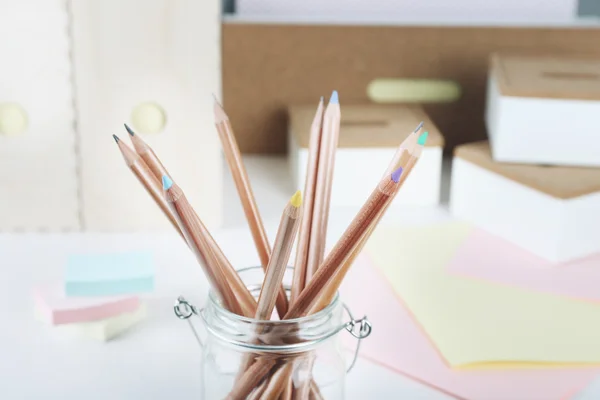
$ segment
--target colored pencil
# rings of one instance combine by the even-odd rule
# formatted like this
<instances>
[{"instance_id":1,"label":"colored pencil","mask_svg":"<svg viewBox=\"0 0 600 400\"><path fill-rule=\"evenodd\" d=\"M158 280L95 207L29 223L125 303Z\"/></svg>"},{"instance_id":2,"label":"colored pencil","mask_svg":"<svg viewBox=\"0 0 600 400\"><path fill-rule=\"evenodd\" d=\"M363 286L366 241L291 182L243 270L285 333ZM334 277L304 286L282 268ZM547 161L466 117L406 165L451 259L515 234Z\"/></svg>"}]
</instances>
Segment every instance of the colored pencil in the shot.
<instances>
[{"instance_id":1,"label":"colored pencil","mask_svg":"<svg viewBox=\"0 0 600 400\"><path fill-rule=\"evenodd\" d=\"M338 142L340 127L340 107L337 91L333 91L324 115L319 158L318 163L317 181L316 186L308 250L304 288L308 284L319 267L322 262L324 257L331 193L335 160L335 155Z\"/></svg>"},{"instance_id":2,"label":"colored pencil","mask_svg":"<svg viewBox=\"0 0 600 400\"><path fill-rule=\"evenodd\" d=\"M404 148L399 159L397 167L403 168L403 172L398 185L395 191L392 195L392 200L397 194L419 159L421 155L424 145L428 135L427 131L417 137L417 141L412 141L406 145L413 147L409 149ZM372 233L391 203L390 200L386 205L373 220L371 226L363 236L358 244L353 250L349 256L345 259L341 268L343 270L350 268L353 263L364 247ZM328 284L326 290L322 293L321 297L313 306L309 313L310 314L317 312L330 304L342 283L342 278L336 275Z\"/></svg>"},{"instance_id":3,"label":"colored pencil","mask_svg":"<svg viewBox=\"0 0 600 400\"><path fill-rule=\"evenodd\" d=\"M203 268L206 275L209 281L220 297L225 307L232 312L242 315L243 311L232 290L224 276L214 262L214 257L211 250L200 233L201 230L195 217L195 213L183 192L166 174L162 178L165 197L190 248Z\"/></svg>"},{"instance_id":4,"label":"colored pencil","mask_svg":"<svg viewBox=\"0 0 600 400\"><path fill-rule=\"evenodd\" d=\"M258 386L247 396L246 400L260 400L262 395L264 392L268 384L268 380L265 380Z\"/></svg>"},{"instance_id":5,"label":"colored pencil","mask_svg":"<svg viewBox=\"0 0 600 400\"><path fill-rule=\"evenodd\" d=\"M298 228L302 201L300 191L297 191L292 197L286 206L282 215L275 241L272 254L267 269L259 297L258 302L257 311L255 317L256 320L270 320L275 306L278 290L281 285L289 259Z\"/></svg>"},{"instance_id":6,"label":"colored pencil","mask_svg":"<svg viewBox=\"0 0 600 400\"><path fill-rule=\"evenodd\" d=\"M138 143L138 149L143 148L148 157L155 166L154 170L150 169L140 155L136 153L115 135L113 136L127 164L150 193L157 203L161 207L176 229L189 245L188 241L182 233L175 216L163 193L162 175L156 176L155 173L164 172L164 176L171 177L156 154L145 142L141 141L129 127L124 125L134 141ZM225 280L230 283L243 311L243 316L252 317L256 311L256 301L239 276L225 255L192 208L192 218L211 251L213 262L218 264L225 276Z\"/></svg>"},{"instance_id":7,"label":"colored pencil","mask_svg":"<svg viewBox=\"0 0 600 400\"><path fill-rule=\"evenodd\" d=\"M234 134L229 118L220 103L214 98L214 106L215 124L221 141L225 156L243 207L244 211L259 257L262 267L266 270L271 254L271 250L264 226L261 218L258 209L250 183ZM286 293L282 285L280 286L277 299L276 305L279 316L282 317L287 312L288 304Z\"/></svg>"},{"instance_id":8,"label":"colored pencil","mask_svg":"<svg viewBox=\"0 0 600 400\"><path fill-rule=\"evenodd\" d=\"M254 319L259 321L270 320L275 307L279 287L281 287L282 282L299 225L299 219L301 212L301 208L302 200L300 191L297 191L291 198L284 209L280 222L274 245L274 249L269 262L258 299L258 303ZM248 368L254 359L250 354L244 358L240 370L242 375ZM257 335L262 333L260 330Z\"/></svg>"},{"instance_id":9,"label":"colored pencil","mask_svg":"<svg viewBox=\"0 0 600 400\"><path fill-rule=\"evenodd\" d=\"M152 172L148 166L141 157L115 135L112 135L127 165L169 220L179 234L183 237L183 233L180 230L174 215L164 197L162 185L159 179Z\"/></svg>"},{"instance_id":10,"label":"colored pencil","mask_svg":"<svg viewBox=\"0 0 600 400\"><path fill-rule=\"evenodd\" d=\"M276 370L270 378L264 392L261 397L261 400L267 400L278 399L285 389L285 383L289 381L291 377L293 370L293 363L287 361L285 364Z\"/></svg>"},{"instance_id":11,"label":"colored pencil","mask_svg":"<svg viewBox=\"0 0 600 400\"><path fill-rule=\"evenodd\" d=\"M290 297L290 301L294 301L305 286L306 272L308 259L309 247L315 195L321 139L323 114L324 114L323 98L321 98L311 126L311 132L309 142L309 155L304 192L303 210L294 266L294 273Z\"/></svg>"},{"instance_id":12,"label":"colored pencil","mask_svg":"<svg viewBox=\"0 0 600 400\"><path fill-rule=\"evenodd\" d=\"M384 174L384 176L391 174L393 170L394 170L400 166L399 164L400 158L405 149L412 149L416 146L419 136L420 132L423 128L424 122L420 122L418 125L407 137L399 146L397 150L389 164Z\"/></svg>"},{"instance_id":13,"label":"colored pencil","mask_svg":"<svg viewBox=\"0 0 600 400\"><path fill-rule=\"evenodd\" d=\"M246 399L249 393L251 393L253 389L257 388L269 374L269 372L276 363L276 359L273 357L262 357L260 362L254 362L239 380L238 379L232 390L224 400L239 400Z\"/></svg>"},{"instance_id":14,"label":"colored pencil","mask_svg":"<svg viewBox=\"0 0 600 400\"><path fill-rule=\"evenodd\" d=\"M339 270L343 265L344 258L351 252L353 247L358 243L362 235L369 227L371 222L390 198L399 182L403 170L400 167L389 176L382 179L339 240L300 295L290 307L284 319L297 318L306 315L314 303L318 298L319 294L324 290L327 283L335 274L341 274L340 279L344 276L346 271Z\"/></svg>"}]
</instances>

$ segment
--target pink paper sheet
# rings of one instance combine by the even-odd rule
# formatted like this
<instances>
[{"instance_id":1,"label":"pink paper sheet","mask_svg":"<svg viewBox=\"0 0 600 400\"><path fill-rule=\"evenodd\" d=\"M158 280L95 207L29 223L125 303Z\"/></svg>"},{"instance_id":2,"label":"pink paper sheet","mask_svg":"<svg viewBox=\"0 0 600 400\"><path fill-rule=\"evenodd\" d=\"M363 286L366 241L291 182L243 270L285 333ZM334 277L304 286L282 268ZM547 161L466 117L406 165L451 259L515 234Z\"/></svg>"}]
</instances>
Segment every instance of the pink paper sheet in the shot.
<instances>
[{"instance_id":1,"label":"pink paper sheet","mask_svg":"<svg viewBox=\"0 0 600 400\"><path fill-rule=\"evenodd\" d=\"M590 301L600 302L600 254L565 264L553 264L481 229L475 229L458 249L455 256L446 268L449 273L496 282L498 283Z\"/></svg>"},{"instance_id":2,"label":"pink paper sheet","mask_svg":"<svg viewBox=\"0 0 600 400\"><path fill-rule=\"evenodd\" d=\"M95 321L119 315L123 313L132 312L138 309L140 302L139 297L131 295L106 297L66 297L63 290L62 285L56 284L40 286L33 289L34 300L37 304L43 313L43 317L52 325Z\"/></svg>"},{"instance_id":3,"label":"pink paper sheet","mask_svg":"<svg viewBox=\"0 0 600 400\"><path fill-rule=\"evenodd\" d=\"M358 259L345 280L341 290L344 302L349 306L356 318L366 315L373 324L372 334L362 342L360 352L362 356L416 380L461 399L474 400L563 400L582 388L600 374L600 369L595 369L495 370L478 370L458 371L450 369L444 362L425 334L418 325L384 278L364 255ZM349 340L346 345L353 346L354 342Z\"/></svg>"}]
</instances>

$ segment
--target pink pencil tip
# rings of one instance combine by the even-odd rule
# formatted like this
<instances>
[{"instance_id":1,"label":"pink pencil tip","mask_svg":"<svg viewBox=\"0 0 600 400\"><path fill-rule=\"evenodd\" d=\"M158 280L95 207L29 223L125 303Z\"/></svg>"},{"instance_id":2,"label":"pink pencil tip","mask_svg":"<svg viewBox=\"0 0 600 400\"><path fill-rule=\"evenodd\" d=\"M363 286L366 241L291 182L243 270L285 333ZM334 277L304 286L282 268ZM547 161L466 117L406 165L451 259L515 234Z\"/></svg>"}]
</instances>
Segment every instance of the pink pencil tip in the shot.
<instances>
[{"instance_id":1,"label":"pink pencil tip","mask_svg":"<svg viewBox=\"0 0 600 400\"><path fill-rule=\"evenodd\" d=\"M391 178L395 183L398 183L402 174L404 168L400 167L391 173Z\"/></svg>"}]
</instances>

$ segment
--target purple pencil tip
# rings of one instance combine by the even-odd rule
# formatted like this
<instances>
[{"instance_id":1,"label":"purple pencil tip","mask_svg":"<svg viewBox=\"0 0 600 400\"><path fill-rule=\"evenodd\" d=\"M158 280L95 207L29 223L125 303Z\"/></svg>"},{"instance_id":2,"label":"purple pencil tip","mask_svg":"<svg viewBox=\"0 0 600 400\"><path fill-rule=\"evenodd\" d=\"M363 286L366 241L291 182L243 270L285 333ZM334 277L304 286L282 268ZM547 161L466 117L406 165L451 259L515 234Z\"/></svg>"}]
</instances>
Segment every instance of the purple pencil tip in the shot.
<instances>
[{"instance_id":1,"label":"purple pencil tip","mask_svg":"<svg viewBox=\"0 0 600 400\"><path fill-rule=\"evenodd\" d=\"M398 183L402 174L404 168L400 167L391 173L391 178L395 183Z\"/></svg>"}]
</instances>

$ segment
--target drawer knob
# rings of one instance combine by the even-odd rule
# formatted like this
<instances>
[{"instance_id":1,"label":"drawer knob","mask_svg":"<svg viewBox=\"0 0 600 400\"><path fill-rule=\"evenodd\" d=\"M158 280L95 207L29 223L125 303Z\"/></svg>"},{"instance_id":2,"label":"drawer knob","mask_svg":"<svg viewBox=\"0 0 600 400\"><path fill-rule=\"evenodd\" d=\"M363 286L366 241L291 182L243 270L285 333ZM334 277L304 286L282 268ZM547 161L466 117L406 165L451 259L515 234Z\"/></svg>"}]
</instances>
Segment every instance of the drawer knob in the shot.
<instances>
[{"instance_id":1,"label":"drawer knob","mask_svg":"<svg viewBox=\"0 0 600 400\"><path fill-rule=\"evenodd\" d=\"M28 119L26 111L19 105L15 103L0 103L0 134L5 135L15 135L22 134L26 130L28 123Z\"/></svg>"},{"instance_id":2,"label":"drawer knob","mask_svg":"<svg viewBox=\"0 0 600 400\"><path fill-rule=\"evenodd\" d=\"M158 104L154 102L145 102L138 105L132 110L131 119L132 124L137 132L149 134L158 133L163 130L166 122L166 114L163 108Z\"/></svg>"}]
</instances>

